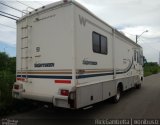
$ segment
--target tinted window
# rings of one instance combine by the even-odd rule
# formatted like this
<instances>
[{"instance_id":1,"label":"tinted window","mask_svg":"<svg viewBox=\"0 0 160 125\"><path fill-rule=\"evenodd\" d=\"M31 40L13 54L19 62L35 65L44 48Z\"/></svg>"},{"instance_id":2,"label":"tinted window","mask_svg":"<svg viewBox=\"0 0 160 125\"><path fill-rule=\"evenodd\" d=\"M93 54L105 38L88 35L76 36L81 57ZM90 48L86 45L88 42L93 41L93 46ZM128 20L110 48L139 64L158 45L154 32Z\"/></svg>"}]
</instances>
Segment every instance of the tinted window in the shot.
<instances>
[{"instance_id":1,"label":"tinted window","mask_svg":"<svg viewBox=\"0 0 160 125\"><path fill-rule=\"evenodd\" d=\"M93 36L93 51L99 53L100 53L100 35L94 32L92 38Z\"/></svg>"},{"instance_id":2,"label":"tinted window","mask_svg":"<svg viewBox=\"0 0 160 125\"><path fill-rule=\"evenodd\" d=\"M143 57L144 56L140 55L140 64L143 65Z\"/></svg>"},{"instance_id":3,"label":"tinted window","mask_svg":"<svg viewBox=\"0 0 160 125\"><path fill-rule=\"evenodd\" d=\"M103 54L107 54L107 37L105 37L95 32L93 32L92 35L93 49L94 52Z\"/></svg>"},{"instance_id":4,"label":"tinted window","mask_svg":"<svg viewBox=\"0 0 160 125\"><path fill-rule=\"evenodd\" d=\"M139 52L137 52L137 63L140 63L140 59Z\"/></svg>"},{"instance_id":5,"label":"tinted window","mask_svg":"<svg viewBox=\"0 0 160 125\"><path fill-rule=\"evenodd\" d=\"M134 50L134 61L136 61L136 50Z\"/></svg>"},{"instance_id":6,"label":"tinted window","mask_svg":"<svg viewBox=\"0 0 160 125\"><path fill-rule=\"evenodd\" d=\"M107 38L102 36L101 37L101 53L106 54L107 54Z\"/></svg>"}]
</instances>

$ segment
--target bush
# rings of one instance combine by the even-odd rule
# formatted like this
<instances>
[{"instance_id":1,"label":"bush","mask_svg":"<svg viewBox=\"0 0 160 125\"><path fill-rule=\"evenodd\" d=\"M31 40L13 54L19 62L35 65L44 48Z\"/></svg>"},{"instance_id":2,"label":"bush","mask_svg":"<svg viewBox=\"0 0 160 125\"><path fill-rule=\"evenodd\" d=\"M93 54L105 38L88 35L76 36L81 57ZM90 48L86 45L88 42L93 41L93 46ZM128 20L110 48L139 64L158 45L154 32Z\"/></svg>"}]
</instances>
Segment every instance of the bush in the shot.
<instances>
[{"instance_id":1,"label":"bush","mask_svg":"<svg viewBox=\"0 0 160 125\"><path fill-rule=\"evenodd\" d=\"M14 57L15 58L10 58L6 53L2 52L0 52L0 115L7 113L9 111L9 107L12 103L12 86L15 81L16 63L16 58Z\"/></svg>"},{"instance_id":2,"label":"bush","mask_svg":"<svg viewBox=\"0 0 160 125\"><path fill-rule=\"evenodd\" d=\"M158 74L156 73L160 72L160 69L159 71L160 67L159 68L158 64L150 62L151 63L146 63L144 66L144 76L148 76L154 74Z\"/></svg>"},{"instance_id":3,"label":"bush","mask_svg":"<svg viewBox=\"0 0 160 125\"><path fill-rule=\"evenodd\" d=\"M31 104L33 103L29 103L25 101L17 100L12 98L12 88L13 84L15 81L16 77L15 72L16 74L16 58L14 57L9 57L6 53L2 52L0 52L0 116L3 116L14 113L15 112L21 112L36 108Z\"/></svg>"},{"instance_id":4,"label":"bush","mask_svg":"<svg viewBox=\"0 0 160 125\"><path fill-rule=\"evenodd\" d=\"M152 74L157 74L158 72L158 68L154 67L155 68L151 69Z\"/></svg>"}]
</instances>

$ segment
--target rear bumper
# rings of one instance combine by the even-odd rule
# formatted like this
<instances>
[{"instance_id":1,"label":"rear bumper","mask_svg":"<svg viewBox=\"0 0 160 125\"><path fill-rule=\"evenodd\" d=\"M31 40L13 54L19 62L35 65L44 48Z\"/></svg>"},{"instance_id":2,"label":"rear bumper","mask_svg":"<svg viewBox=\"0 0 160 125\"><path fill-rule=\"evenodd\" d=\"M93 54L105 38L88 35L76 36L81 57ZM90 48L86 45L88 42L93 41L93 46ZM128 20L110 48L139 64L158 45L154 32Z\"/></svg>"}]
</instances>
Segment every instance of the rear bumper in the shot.
<instances>
[{"instance_id":1,"label":"rear bumper","mask_svg":"<svg viewBox=\"0 0 160 125\"><path fill-rule=\"evenodd\" d=\"M39 96L35 95L27 95L20 91L14 91L16 90L12 91L12 94L13 98L23 100L23 99L26 100L24 99L35 101L35 102L38 101L46 103L52 103L53 105L53 106L57 107L66 108L70 108L70 106L68 102L68 95L67 97L59 96L53 96L52 98L48 97Z\"/></svg>"},{"instance_id":2,"label":"rear bumper","mask_svg":"<svg viewBox=\"0 0 160 125\"><path fill-rule=\"evenodd\" d=\"M13 98L22 100L23 98L21 94L21 92L12 91L12 96Z\"/></svg>"},{"instance_id":3,"label":"rear bumper","mask_svg":"<svg viewBox=\"0 0 160 125\"><path fill-rule=\"evenodd\" d=\"M68 102L68 96L54 96L53 99L53 105L56 107L69 108L70 108L70 106Z\"/></svg>"},{"instance_id":4,"label":"rear bumper","mask_svg":"<svg viewBox=\"0 0 160 125\"><path fill-rule=\"evenodd\" d=\"M23 87L19 89L18 90L13 87L12 92L12 96L13 98L22 100L25 99L34 101L38 101L46 103L50 103L54 104L52 105L56 107L67 108L73 108L71 109L75 108L74 104L73 104L74 102L75 104L74 100L73 103L72 102L72 99L69 99L69 96L53 95L44 95L36 93L30 92L25 92L25 88L24 90ZM23 83L16 83L13 85L23 85Z\"/></svg>"},{"instance_id":5,"label":"rear bumper","mask_svg":"<svg viewBox=\"0 0 160 125\"><path fill-rule=\"evenodd\" d=\"M12 97L16 99L23 99L22 94L24 91L23 87L21 86L24 85L20 82L15 82L12 89ZM18 89L16 89L14 87L15 85L18 85L22 87Z\"/></svg>"}]
</instances>

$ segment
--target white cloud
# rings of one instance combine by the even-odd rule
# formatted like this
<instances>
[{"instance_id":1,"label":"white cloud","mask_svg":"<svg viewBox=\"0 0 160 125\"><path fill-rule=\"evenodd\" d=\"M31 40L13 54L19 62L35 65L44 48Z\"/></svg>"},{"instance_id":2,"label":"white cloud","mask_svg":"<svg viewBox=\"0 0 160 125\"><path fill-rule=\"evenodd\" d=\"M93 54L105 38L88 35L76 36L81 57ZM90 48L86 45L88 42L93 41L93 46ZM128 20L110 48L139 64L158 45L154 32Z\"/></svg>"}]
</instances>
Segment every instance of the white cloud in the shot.
<instances>
[{"instance_id":1,"label":"white cloud","mask_svg":"<svg viewBox=\"0 0 160 125\"><path fill-rule=\"evenodd\" d=\"M148 32L145 32L140 38L139 36L138 43L139 44L143 47L144 54L149 62L150 61L158 62L158 55L160 51L160 33L158 29L152 27L142 26L135 27L137 26L134 27L127 27L122 29L121 31L125 33L125 35L132 39L134 42L136 39L136 35L140 35L144 32L142 31L148 30Z\"/></svg>"},{"instance_id":2,"label":"white cloud","mask_svg":"<svg viewBox=\"0 0 160 125\"><path fill-rule=\"evenodd\" d=\"M15 35L16 37L16 32L14 31L9 31L5 30L1 31L0 29L0 35L1 33L0 37L0 41L1 41L11 44L15 44L16 43L16 39Z\"/></svg>"},{"instance_id":3,"label":"white cloud","mask_svg":"<svg viewBox=\"0 0 160 125\"><path fill-rule=\"evenodd\" d=\"M158 0L106 0L75 0L85 6L88 9L93 13L109 24L115 27L121 31L125 32L126 35L135 41L135 35L140 35L143 31L148 30L150 31L148 33L144 33L139 39L139 44L143 47L144 51L144 54L149 61L158 61L158 53L160 50L160 13L160 1ZM0 41L4 41L11 44L15 44L16 42L16 31L13 29L1 26L0 27ZM46 4L59 1L60 0L43 0L45 1L35 0L23 0L25 1L20 1L34 8L36 8ZM22 10L26 9L27 7L19 3L14 0L10 0L12 1L7 1L6 3ZM13 27L17 27L15 21L10 20L3 17L0 17L0 22ZM3 10L2 9L6 12L19 16L23 15L22 14L18 12L0 5L0 10Z\"/></svg>"}]
</instances>

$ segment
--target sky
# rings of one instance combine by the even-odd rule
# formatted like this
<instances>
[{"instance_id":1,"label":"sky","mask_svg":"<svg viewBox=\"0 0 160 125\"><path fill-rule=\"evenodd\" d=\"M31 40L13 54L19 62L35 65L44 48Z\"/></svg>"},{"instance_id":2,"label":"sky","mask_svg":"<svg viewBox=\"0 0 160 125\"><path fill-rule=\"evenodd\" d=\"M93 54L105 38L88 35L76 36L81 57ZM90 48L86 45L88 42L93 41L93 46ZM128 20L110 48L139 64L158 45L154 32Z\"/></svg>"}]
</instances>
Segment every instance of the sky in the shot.
<instances>
[{"instance_id":1,"label":"sky","mask_svg":"<svg viewBox=\"0 0 160 125\"><path fill-rule=\"evenodd\" d=\"M93 13L101 19L118 30L124 33L126 36L135 41L136 39L136 35L141 35L144 31L148 30L148 32L145 32L138 40L138 44L140 44L143 48L144 55L146 58L148 62L158 62L159 58L160 46L160 0L75 0L84 6ZM4 51L11 56L16 56L16 22L7 18L0 16L0 51ZM0 1L6 4L17 8L21 10L26 10L28 6L22 5L25 4L33 8L37 8L47 4L49 4L60 0L45 0L41 1L35 0L34 1L30 0L22 0L24 1L11 0L9 1L3 0ZM6 7L0 4L0 10L21 17L23 14L19 12ZM29 12L33 9L28 8ZM3 26L4 24L8 26Z\"/></svg>"}]
</instances>

